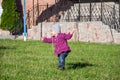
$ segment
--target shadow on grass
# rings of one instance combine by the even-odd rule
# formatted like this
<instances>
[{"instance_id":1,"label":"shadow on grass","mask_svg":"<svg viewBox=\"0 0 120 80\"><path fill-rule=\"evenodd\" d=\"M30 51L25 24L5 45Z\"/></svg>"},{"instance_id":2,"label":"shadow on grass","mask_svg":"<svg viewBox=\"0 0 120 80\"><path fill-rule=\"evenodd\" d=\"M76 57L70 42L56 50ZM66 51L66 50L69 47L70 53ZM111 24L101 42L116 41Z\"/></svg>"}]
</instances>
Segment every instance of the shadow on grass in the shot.
<instances>
[{"instance_id":1,"label":"shadow on grass","mask_svg":"<svg viewBox=\"0 0 120 80\"><path fill-rule=\"evenodd\" d=\"M17 49L15 47L7 46L0 46L0 50L11 49Z\"/></svg>"},{"instance_id":2,"label":"shadow on grass","mask_svg":"<svg viewBox=\"0 0 120 80\"><path fill-rule=\"evenodd\" d=\"M75 69L84 68L88 66L94 66L94 65L86 62L84 63L79 62L75 63L68 63L67 66L68 64L68 69Z\"/></svg>"},{"instance_id":3,"label":"shadow on grass","mask_svg":"<svg viewBox=\"0 0 120 80\"><path fill-rule=\"evenodd\" d=\"M15 47L7 46L1 46L0 44L0 59L4 54L4 50L17 49Z\"/></svg>"}]
</instances>

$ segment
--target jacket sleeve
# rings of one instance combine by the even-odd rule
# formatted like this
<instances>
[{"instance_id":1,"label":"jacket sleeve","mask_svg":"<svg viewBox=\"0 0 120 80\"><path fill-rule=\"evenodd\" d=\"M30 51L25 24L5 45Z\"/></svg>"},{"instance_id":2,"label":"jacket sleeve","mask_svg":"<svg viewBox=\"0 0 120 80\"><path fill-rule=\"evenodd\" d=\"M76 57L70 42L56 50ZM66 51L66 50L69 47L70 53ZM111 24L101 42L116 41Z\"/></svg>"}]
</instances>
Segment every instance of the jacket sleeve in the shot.
<instances>
[{"instance_id":1,"label":"jacket sleeve","mask_svg":"<svg viewBox=\"0 0 120 80\"><path fill-rule=\"evenodd\" d=\"M43 41L44 42L48 43L52 43L52 38L44 38Z\"/></svg>"},{"instance_id":2,"label":"jacket sleeve","mask_svg":"<svg viewBox=\"0 0 120 80\"><path fill-rule=\"evenodd\" d=\"M68 40L72 38L72 34L68 33L69 34L64 34L64 38L67 40Z\"/></svg>"}]
</instances>

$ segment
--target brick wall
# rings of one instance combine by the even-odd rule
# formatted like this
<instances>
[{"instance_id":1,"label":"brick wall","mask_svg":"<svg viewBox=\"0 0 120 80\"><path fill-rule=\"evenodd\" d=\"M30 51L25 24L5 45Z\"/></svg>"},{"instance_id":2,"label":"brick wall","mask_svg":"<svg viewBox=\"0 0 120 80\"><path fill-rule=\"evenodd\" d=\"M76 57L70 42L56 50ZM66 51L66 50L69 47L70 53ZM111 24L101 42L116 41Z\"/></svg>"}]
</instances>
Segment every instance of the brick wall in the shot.
<instances>
[{"instance_id":1,"label":"brick wall","mask_svg":"<svg viewBox=\"0 0 120 80\"><path fill-rule=\"evenodd\" d=\"M38 3L41 5L46 5L47 3L50 4L55 4L55 0L26 0L26 2L27 10L33 7L33 2L34 4L34 5ZM23 1L25 0L21 0L23 6Z\"/></svg>"},{"instance_id":2,"label":"brick wall","mask_svg":"<svg viewBox=\"0 0 120 80\"><path fill-rule=\"evenodd\" d=\"M31 28L32 26L37 24L38 16L40 16L43 11L46 10L47 7L46 6L48 3L49 7L53 5L58 1L56 0L26 0L26 9L27 13L26 11L27 16L26 14L27 18L27 28ZM23 13L23 6L24 0L21 0L22 10L21 9L22 13L21 14ZM46 5L42 7L40 7L40 6L41 5ZM39 8L38 10L37 6L39 6ZM53 17L52 15L51 19L51 21ZM20 3L20 1L16 2L19 3ZM19 9L20 11L20 7L18 7ZM39 14L38 15L38 13L39 13ZM49 13L48 12L48 14L49 14Z\"/></svg>"}]
</instances>

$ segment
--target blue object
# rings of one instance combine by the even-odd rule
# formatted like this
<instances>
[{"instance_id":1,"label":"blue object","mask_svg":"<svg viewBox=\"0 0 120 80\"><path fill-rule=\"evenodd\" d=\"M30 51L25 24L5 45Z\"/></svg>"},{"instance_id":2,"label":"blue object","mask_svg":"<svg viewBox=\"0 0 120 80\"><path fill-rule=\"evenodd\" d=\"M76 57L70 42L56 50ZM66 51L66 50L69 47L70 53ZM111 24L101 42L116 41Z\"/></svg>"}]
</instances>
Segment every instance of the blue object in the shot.
<instances>
[{"instance_id":1,"label":"blue object","mask_svg":"<svg viewBox=\"0 0 120 80\"><path fill-rule=\"evenodd\" d=\"M24 41L26 41L26 0L24 0Z\"/></svg>"}]
</instances>

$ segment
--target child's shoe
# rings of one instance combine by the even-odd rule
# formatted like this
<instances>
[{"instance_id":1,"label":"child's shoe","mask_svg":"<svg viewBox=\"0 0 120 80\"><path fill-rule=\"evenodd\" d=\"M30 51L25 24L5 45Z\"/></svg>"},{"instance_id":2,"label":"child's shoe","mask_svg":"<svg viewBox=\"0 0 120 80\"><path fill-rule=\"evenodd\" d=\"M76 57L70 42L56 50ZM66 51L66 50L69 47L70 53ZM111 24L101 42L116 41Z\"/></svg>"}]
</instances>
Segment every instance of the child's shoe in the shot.
<instances>
[{"instance_id":1,"label":"child's shoe","mask_svg":"<svg viewBox=\"0 0 120 80\"><path fill-rule=\"evenodd\" d=\"M60 66L59 65L57 69L62 70L66 69L65 68Z\"/></svg>"}]
</instances>

